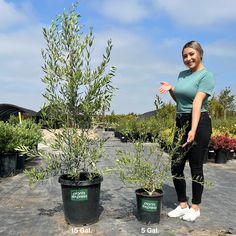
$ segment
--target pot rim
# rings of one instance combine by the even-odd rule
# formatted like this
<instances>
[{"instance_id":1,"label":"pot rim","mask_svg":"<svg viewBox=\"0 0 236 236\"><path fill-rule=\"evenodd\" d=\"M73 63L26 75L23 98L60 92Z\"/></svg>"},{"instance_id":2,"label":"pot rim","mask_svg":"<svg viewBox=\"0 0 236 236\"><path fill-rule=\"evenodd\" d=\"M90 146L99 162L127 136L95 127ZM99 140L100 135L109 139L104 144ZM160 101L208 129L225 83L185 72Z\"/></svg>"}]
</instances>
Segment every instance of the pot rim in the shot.
<instances>
[{"instance_id":1,"label":"pot rim","mask_svg":"<svg viewBox=\"0 0 236 236\"><path fill-rule=\"evenodd\" d=\"M101 174L97 173L92 173L95 174L95 177L90 180L91 179L80 180L76 180L72 179L66 174L60 175L58 179L58 181L61 185L72 186L89 186L99 184L103 181L103 176ZM83 174L85 175L89 173L90 172L82 172L79 174Z\"/></svg>"},{"instance_id":2,"label":"pot rim","mask_svg":"<svg viewBox=\"0 0 236 236\"><path fill-rule=\"evenodd\" d=\"M156 189L155 192L160 194L158 195L146 195L142 194L145 192L146 194L146 191L142 188L137 189L135 191L136 195L139 195L150 198L157 197L162 197L164 195L164 191L160 189Z\"/></svg>"}]
</instances>

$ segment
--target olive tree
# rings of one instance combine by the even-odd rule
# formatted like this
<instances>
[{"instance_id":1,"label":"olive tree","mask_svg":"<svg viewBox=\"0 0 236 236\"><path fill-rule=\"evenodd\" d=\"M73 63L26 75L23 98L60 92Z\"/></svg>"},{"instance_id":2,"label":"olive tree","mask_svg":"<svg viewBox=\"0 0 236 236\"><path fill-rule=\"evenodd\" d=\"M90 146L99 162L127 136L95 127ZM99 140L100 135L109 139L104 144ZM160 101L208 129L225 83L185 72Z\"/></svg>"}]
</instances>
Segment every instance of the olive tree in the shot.
<instances>
[{"instance_id":1,"label":"olive tree","mask_svg":"<svg viewBox=\"0 0 236 236\"><path fill-rule=\"evenodd\" d=\"M97 164L102 155L104 139L92 139L89 135L89 129L93 123L94 118L103 111L104 107L108 109L115 89L112 85L112 79L115 74L115 66L107 68L110 61L110 57L112 48L112 41L108 39L106 48L99 64L95 67L92 57L94 38L92 29L90 28L87 33L83 32L84 28L80 23L81 17L77 10L77 4L74 4L68 12L64 12L56 17L48 28L43 28L43 33L46 44L46 48L41 50L44 61L42 68L45 76L41 79L45 86L45 91L43 95L46 100L43 110L42 109L46 124L50 128L54 128L56 122L61 127L60 132L50 129L55 135L55 140L50 146L50 152L46 152L40 151L38 154L45 160L45 165L37 169L32 169L26 172L32 181L48 178L53 175L62 174L67 174L70 178L79 179L81 171L98 173Z\"/></svg>"}]
</instances>

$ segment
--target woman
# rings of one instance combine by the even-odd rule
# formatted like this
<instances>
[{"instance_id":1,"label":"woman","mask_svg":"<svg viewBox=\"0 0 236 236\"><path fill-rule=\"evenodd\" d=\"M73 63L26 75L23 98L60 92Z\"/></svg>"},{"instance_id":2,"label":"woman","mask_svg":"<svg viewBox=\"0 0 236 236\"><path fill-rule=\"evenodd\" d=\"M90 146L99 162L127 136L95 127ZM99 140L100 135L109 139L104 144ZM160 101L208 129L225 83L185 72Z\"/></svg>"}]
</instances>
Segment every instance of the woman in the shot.
<instances>
[{"instance_id":1,"label":"woman","mask_svg":"<svg viewBox=\"0 0 236 236\"><path fill-rule=\"evenodd\" d=\"M187 126L183 140L182 153L184 153L184 147L189 145L189 149L181 159L176 154L172 158L172 164L171 169L173 177L173 180L179 203L178 207L167 214L170 217L180 217L184 220L189 221L195 221L200 215L200 205L203 189L204 178L203 171L203 162L205 153L209 143L211 132L211 120L207 112L208 97L211 95L214 88L214 79L212 73L205 68L202 62L203 54L203 50L200 44L195 41L190 41L183 46L182 53L183 62L189 69L180 73L175 87L166 82L161 82L161 86L159 90L161 94L165 93L168 91L176 103L176 125L179 129ZM192 203L191 208L189 208L186 195L186 184L183 173L185 164L188 158L192 177Z\"/></svg>"}]
</instances>

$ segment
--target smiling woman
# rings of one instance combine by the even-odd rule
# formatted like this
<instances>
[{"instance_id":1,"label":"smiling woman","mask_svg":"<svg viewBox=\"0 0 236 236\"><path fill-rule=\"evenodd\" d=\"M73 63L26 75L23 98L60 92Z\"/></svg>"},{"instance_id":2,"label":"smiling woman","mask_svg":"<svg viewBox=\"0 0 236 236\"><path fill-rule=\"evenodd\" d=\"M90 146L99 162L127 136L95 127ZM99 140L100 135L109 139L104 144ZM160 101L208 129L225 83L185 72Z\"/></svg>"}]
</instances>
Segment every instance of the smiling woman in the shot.
<instances>
[{"instance_id":1,"label":"smiling woman","mask_svg":"<svg viewBox=\"0 0 236 236\"><path fill-rule=\"evenodd\" d=\"M172 97L176 102L176 127L181 128L186 127L185 135L182 141L182 148L180 148L178 155L173 155L171 167L172 170L173 180L179 203L178 207L172 211L168 213L168 217L182 217L183 220L190 221L195 221L200 215L200 206L204 183L203 166L204 157L209 143L212 130L211 129L211 120L207 112L208 97L211 95L214 88L214 79L212 73L205 68L202 62L203 50L200 44L195 41L190 41L183 46L182 53L183 62L188 68L188 70L183 71L179 74L176 86L174 87L166 82L161 82L160 93L164 93L168 91ZM186 185L184 177L184 169L187 158L189 161L192 178L192 205L190 210L188 206L186 192ZM190 143L194 143L186 153L185 146L189 146ZM184 158L177 162L180 153L183 153ZM175 133L174 142L179 134Z\"/></svg>"}]
</instances>

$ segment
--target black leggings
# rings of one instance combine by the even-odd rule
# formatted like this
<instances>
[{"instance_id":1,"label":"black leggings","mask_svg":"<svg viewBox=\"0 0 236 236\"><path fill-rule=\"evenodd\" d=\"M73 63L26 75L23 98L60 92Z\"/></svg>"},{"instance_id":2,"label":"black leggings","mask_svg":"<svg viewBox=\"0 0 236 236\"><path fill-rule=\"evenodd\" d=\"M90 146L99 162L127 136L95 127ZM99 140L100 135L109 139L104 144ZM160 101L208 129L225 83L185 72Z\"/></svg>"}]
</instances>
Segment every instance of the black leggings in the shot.
<instances>
[{"instance_id":1,"label":"black leggings","mask_svg":"<svg viewBox=\"0 0 236 236\"><path fill-rule=\"evenodd\" d=\"M186 183L184 177L184 169L186 160L189 160L190 170L191 168L192 184L192 204L200 204L203 190L204 175L203 174L203 166L204 156L207 150L212 130L211 119L207 112L202 112L200 118L195 137L194 143L186 153L183 148L180 148L178 152L172 157L171 171L173 176L173 180L179 202L187 202L186 191ZM186 127L185 133L181 142L184 143L186 142L188 134L191 128L191 124L192 114L188 113L186 114L180 113L182 114L177 114L176 121L176 127L181 128ZM177 138L178 133L176 132L174 139L175 143Z\"/></svg>"}]
</instances>

